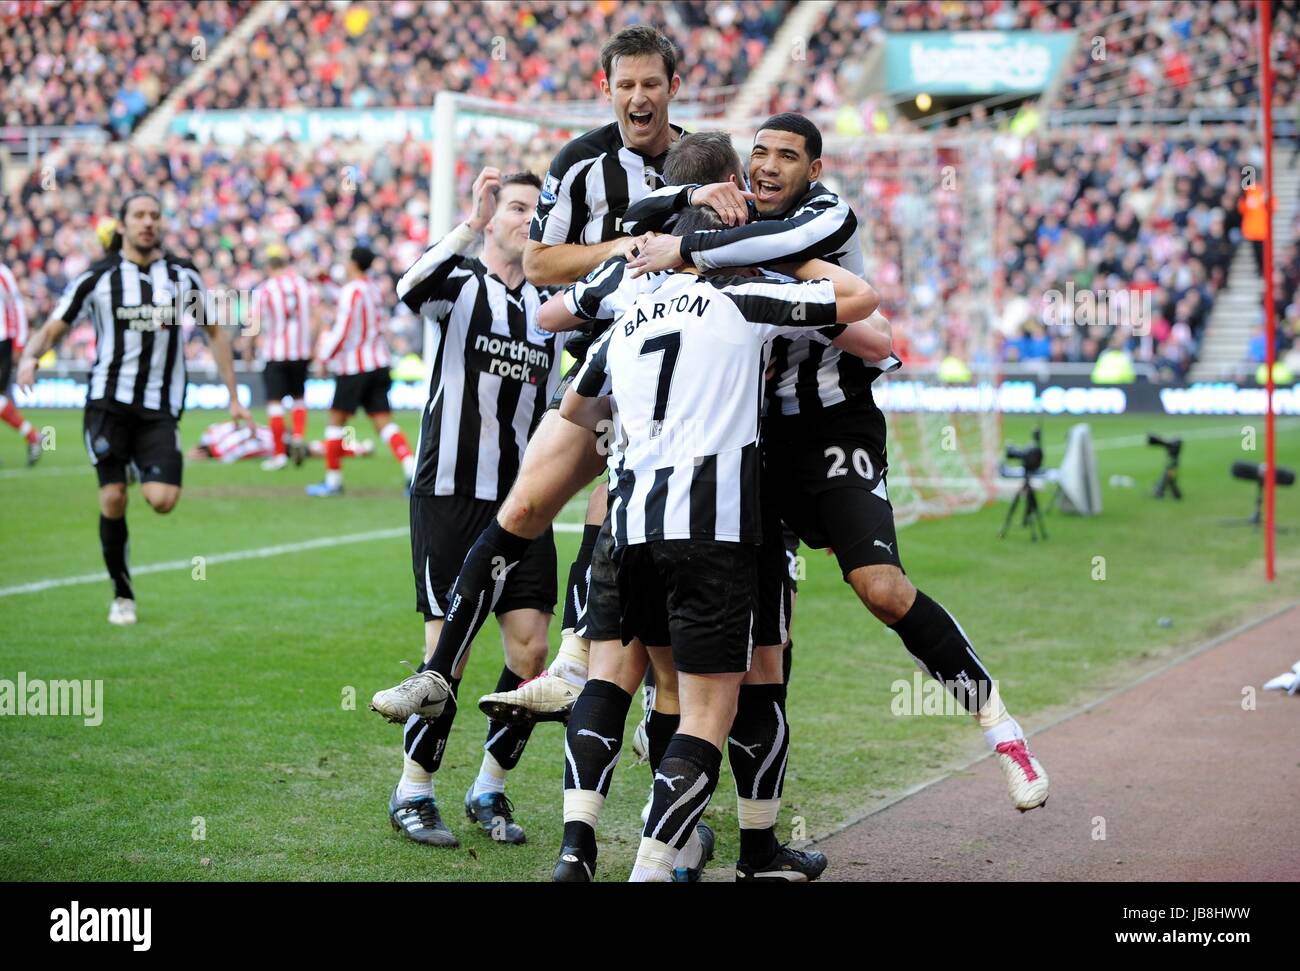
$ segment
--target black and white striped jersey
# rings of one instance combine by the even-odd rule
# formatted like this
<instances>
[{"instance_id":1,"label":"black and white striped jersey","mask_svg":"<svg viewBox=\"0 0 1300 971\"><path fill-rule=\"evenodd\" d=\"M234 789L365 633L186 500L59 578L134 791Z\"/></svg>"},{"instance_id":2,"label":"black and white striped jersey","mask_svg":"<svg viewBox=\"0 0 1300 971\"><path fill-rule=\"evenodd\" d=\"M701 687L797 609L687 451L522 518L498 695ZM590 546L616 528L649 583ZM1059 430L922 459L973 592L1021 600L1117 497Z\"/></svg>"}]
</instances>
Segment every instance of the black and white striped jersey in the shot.
<instances>
[{"instance_id":1,"label":"black and white striped jersey","mask_svg":"<svg viewBox=\"0 0 1300 971\"><path fill-rule=\"evenodd\" d=\"M95 264L70 283L50 316L73 325L84 313L89 315L95 329L96 355L90 376L87 403L118 410L128 410L146 415L168 414L179 419L184 407L186 379L182 325L207 323L207 295L198 271L190 261L166 252L147 266L141 266L116 253Z\"/></svg>"},{"instance_id":2,"label":"black and white striped jersey","mask_svg":"<svg viewBox=\"0 0 1300 971\"><path fill-rule=\"evenodd\" d=\"M862 277L866 273L856 217L850 206L820 182L813 183L785 217L763 218L750 206L750 222L743 226L696 232L682 238L681 256L701 271L729 267L759 267L818 258L833 262ZM851 400L864 399L872 405L869 388L876 377L902 366L896 357L871 363L827 345L797 337L774 341L772 360L776 370L769 384L770 408L783 415L808 414ZM686 205L688 187L666 187L648 195L628 209L625 219L631 233L661 229L672 215Z\"/></svg>"},{"instance_id":3,"label":"black and white striped jersey","mask_svg":"<svg viewBox=\"0 0 1300 971\"><path fill-rule=\"evenodd\" d=\"M655 275L655 287L639 294L592 347L573 385L577 393L589 397L612 396L614 429L609 453L611 518L616 546L675 539L760 543L762 531L759 513L759 423L769 342L780 335L816 329L820 339L829 340L838 332L834 288L830 281L786 282L750 277L666 273Z\"/></svg>"},{"instance_id":4,"label":"black and white striped jersey","mask_svg":"<svg viewBox=\"0 0 1300 971\"><path fill-rule=\"evenodd\" d=\"M595 244L628 235L622 224L627 207L662 185L662 169L667 152L652 158L624 145L618 123L612 123L592 130L569 142L556 155L544 180L540 199L530 227L530 239L547 245L564 244ZM679 136L683 129L671 126Z\"/></svg>"},{"instance_id":5,"label":"black and white striped jersey","mask_svg":"<svg viewBox=\"0 0 1300 971\"><path fill-rule=\"evenodd\" d=\"M538 311L550 292L525 282L515 289L510 289L478 259L461 255L451 235L428 249L397 283L398 298L435 326L430 396L422 416L412 493L417 495L460 496L497 501L504 499L517 473L527 443L560 379L559 359L570 334L551 334L536 327Z\"/></svg>"}]
</instances>

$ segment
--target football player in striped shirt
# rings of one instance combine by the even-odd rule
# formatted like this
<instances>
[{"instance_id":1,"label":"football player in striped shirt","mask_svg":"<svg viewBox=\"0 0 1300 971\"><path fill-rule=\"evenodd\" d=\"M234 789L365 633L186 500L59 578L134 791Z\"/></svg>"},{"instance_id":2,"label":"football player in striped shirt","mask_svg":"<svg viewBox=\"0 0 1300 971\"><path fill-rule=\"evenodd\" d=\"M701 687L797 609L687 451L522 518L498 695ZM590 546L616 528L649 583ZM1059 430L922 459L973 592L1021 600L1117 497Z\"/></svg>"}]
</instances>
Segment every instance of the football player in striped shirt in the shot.
<instances>
[{"instance_id":1,"label":"football player in striped shirt","mask_svg":"<svg viewBox=\"0 0 1300 971\"><path fill-rule=\"evenodd\" d=\"M559 360L569 336L540 331L535 322L545 293L524 278L523 253L542 182L532 173L505 175L489 166L475 178L470 218L429 248L396 284L399 298L435 328L429 399L424 409L410 507L411 545L417 609L425 620L425 659L432 658L452 596L451 589L468 551L495 516L518 472L525 448L560 380ZM548 654L547 634L556 599L556 552L549 528L510 569L497 564L495 608L506 658L496 685L507 691L540 673ZM439 769L456 710L454 702L431 722L413 713L405 721L403 772L388 804L392 827L414 841L437 846L459 845L434 801L433 776ZM531 733L531 725L508 725L489 719L480 772L463 803L467 817L498 842L523 843L526 837L505 794L507 775L518 763ZM447 679L454 698L472 646L472 638L459 643ZM481 256L470 255L482 237Z\"/></svg>"},{"instance_id":2,"label":"football player in striped shirt","mask_svg":"<svg viewBox=\"0 0 1300 971\"><path fill-rule=\"evenodd\" d=\"M0 419L18 431L27 444L27 466L32 466L40 459L42 450L38 432L21 414L8 396L10 387L12 366L16 357L20 357L28 336L28 324L22 297L14 276L8 266L0 262Z\"/></svg>"},{"instance_id":3,"label":"football player in striped shirt","mask_svg":"<svg viewBox=\"0 0 1300 971\"><path fill-rule=\"evenodd\" d=\"M137 621L135 596L128 564L127 465L137 466L144 499L157 514L173 510L180 498L183 462L178 425L184 406L187 381L182 323L204 326L220 376L229 390L231 418L240 422L251 418L240 402L226 330L208 315L208 297L198 271L188 259L163 251L161 241L162 214L159 200L150 193L138 192L125 198L107 256L70 282L46 324L32 338L21 358L17 383L29 388L34 382L40 356L54 345L83 314L89 314L96 330L96 358L90 374L84 421L85 444L99 481L100 537L105 565L115 590L108 621L123 626Z\"/></svg>"},{"instance_id":4,"label":"football player in striped shirt","mask_svg":"<svg viewBox=\"0 0 1300 971\"><path fill-rule=\"evenodd\" d=\"M577 137L558 152L544 180L524 259L525 274L533 285L558 285L576 281L614 254L629 255L637 243L621 229L626 206L647 195L662 182L662 169L668 148L683 132L668 122L668 108L680 85L676 47L654 27L636 24L614 35L602 48L603 89L613 106L615 121ZM461 645L470 642L488 616L495 588L493 563L518 563L531 543L544 535L564 505L604 470L587 432L548 412L557 411L560 398L557 394L529 444L514 484L493 521L470 550L459 573L436 652L418 675L375 695L372 708L401 722L417 710L435 716L450 695L447 681ZM572 700L581 684L562 685L565 670L586 670L588 643L573 633L595 542L604 516L604 489L594 491L579 556L569 572L561 649L549 672L557 677L535 679L524 686L555 686L548 694ZM587 341L574 340L567 349L581 361ZM560 384L572 379L576 365Z\"/></svg>"},{"instance_id":5,"label":"football player in striped shirt","mask_svg":"<svg viewBox=\"0 0 1300 971\"><path fill-rule=\"evenodd\" d=\"M561 407L565 417L594 431L611 403L614 428L609 456L610 504L624 642L637 638L645 645L661 683L670 668L677 673L681 721L656 766L654 797L631 880L667 881L718 780L723 746L735 720L738 691L751 662L753 609L758 596L757 553L761 539L759 425L769 341L783 333L818 330L821 341L839 336L838 322L863 328L880 301L872 288L849 271L815 261L798 269L803 282L691 272L660 274L593 347ZM590 723L580 731L616 754L630 697L624 686L589 679L572 717ZM570 845L574 827L568 825L556 879L581 866L588 880L594 867L594 835ZM724 226L710 209L693 209L680 216L674 233ZM566 775L566 802L586 797L598 811L604 792L580 788ZM572 730L566 737L570 773L576 773L576 746L594 747ZM616 759L607 756L599 785L607 787Z\"/></svg>"},{"instance_id":6,"label":"football player in striped shirt","mask_svg":"<svg viewBox=\"0 0 1300 971\"><path fill-rule=\"evenodd\" d=\"M266 390L268 423L274 442L274 452L263 464L262 469L269 471L285 468L291 457L295 465L300 465L306 455L305 435L307 418L305 386L315 344L315 296L307 280L289 267L287 250L279 243L267 247L265 258L270 275L252 293L252 307L257 327L257 340L263 364L263 378ZM291 436L287 443L283 402L286 397L291 399Z\"/></svg>"},{"instance_id":7,"label":"football player in striped shirt","mask_svg":"<svg viewBox=\"0 0 1300 971\"><path fill-rule=\"evenodd\" d=\"M335 377L336 385L325 432L326 452L325 481L306 486L306 494L319 497L337 496L343 493L342 463L346 422L360 408L364 408L377 431L390 448L401 466L405 482L409 487L415 468L415 459L404 435L392 417L388 394L391 387L390 356L382 326L384 300L378 287L367 274L376 256L368 247L357 246L351 252L346 269L347 281L340 291L338 309L334 324L322 337L319 358Z\"/></svg>"},{"instance_id":8,"label":"football player in striped shirt","mask_svg":"<svg viewBox=\"0 0 1300 971\"><path fill-rule=\"evenodd\" d=\"M1023 812L1045 804L1050 780L1027 747L1023 731L1005 707L996 684L959 623L942 605L917 589L903 571L887 488L886 422L870 391L875 378L900 366L891 353L869 362L801 338L774 341L768 415L764 424L765 494L775 498L782 519L810 548L833 548L844 578L870 612L897 633L918 667L942 682L970 712L999 761L1014 807ZM822 184L822 135L814 124L802 115L784 112L765 121L755 136L749 164L749 183L755 199L747 223L711 232L648 239L628 268L632 275L688 265L703 270L725 267L769 266L817 256L863 275L864 263L852 208ZM627 219L640 233L658 227L666 215L719 188L727 199L727 186L664 188L628 210Z\"/></svg>"}]
</instances>

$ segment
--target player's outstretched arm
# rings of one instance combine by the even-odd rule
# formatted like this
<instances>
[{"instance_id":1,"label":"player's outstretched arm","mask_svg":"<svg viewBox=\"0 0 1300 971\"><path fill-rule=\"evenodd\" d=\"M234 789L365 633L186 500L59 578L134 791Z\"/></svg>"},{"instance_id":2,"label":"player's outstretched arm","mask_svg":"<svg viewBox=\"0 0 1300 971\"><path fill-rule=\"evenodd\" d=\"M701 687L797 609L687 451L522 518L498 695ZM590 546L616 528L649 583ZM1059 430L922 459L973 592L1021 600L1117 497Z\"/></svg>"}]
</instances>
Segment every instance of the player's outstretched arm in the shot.
<instances>
[{"instance_id":1,"label":"player's outstretched arm","mask_svg":"<svg viewBox=\"0 0 1300 971\"><path fill-rule=\"evenodd\" d=\"M535 286L556 286L565 285L581 279L612 256L620 255L630 259L637 240L632 237L622 237L607 242L595 244L576 244L566 243L547 245L531 240L526 244L524 255L525 277Z\"/></svg>"},{"instance_id":2,"label":"player's outstretched arm","mask_svg":"<svg viewBox=\"0 0 1300 971\"><path fill-rule=\"evenodd\" d=\"M69 324L60 318L50 318L36 333L31 336L20 357L16 379L16 383L21 387L29 390L33 386L39 365L39 358L58 343L69 329Z\"/></svg>"}]
</instances>

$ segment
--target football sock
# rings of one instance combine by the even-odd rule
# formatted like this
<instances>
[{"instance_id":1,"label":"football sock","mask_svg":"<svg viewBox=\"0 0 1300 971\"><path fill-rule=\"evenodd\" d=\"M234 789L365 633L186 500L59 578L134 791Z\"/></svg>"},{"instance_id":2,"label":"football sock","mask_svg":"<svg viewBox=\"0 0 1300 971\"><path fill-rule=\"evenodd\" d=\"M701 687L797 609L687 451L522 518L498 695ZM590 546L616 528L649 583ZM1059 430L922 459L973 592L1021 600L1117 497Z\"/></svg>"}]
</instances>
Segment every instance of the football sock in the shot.
<instances>
[{"instance_id":1,"label":"football sock","mask_svg":"<svg viewBox=\"0 0 1300 971\"><path fill-rule=\"evenodd\" d=\"M571 630L563 631L560 647L548 670L550 675L560 678L580 689L586 684L589 665L590 641L577 635Z\"/></svg>"},{"instance_id":2,"label":"football sock","mask_svg":"<svg viewBox=\"0 0 1300 971\"><path fill-rule=\"evenodd\" d=\"M398 785L397 794L397 801L401 801L422 796L432 798L434 794L433 781L433 774L409 757L404 756L402 775Z\"/></svg>"},{"instance_id":3,"label":"football sock","mask_svg":"<svg viewBox=\"0 0 1300 971\"><path fill-rule=\"evenodd\" d=\"M576 702L567 724L565 740L564 811L563 845L579 848L586 862L594 866L597 852L595 829L612 780L613 770L621 756L624 727L632 696L610 681L588 681Z\"/></svg>"},{"instance_id":4,"label":"football sock","mask_svg":"<svg viewBox=\"0 0 1300 971\"><path fill-rule=\"evenodd\" d=\"M478 774L471 790L471 797L476 798L485 793L504 792L506 785L506 769L500 765L490 751L486 751Z\"/></svg>"},{"instance_id":5,"label":"football sock","mask_svg":"<svg viewBox=\"0 0 1300 971\"><path fill-rule=\"evenodd\" d=\"M113 585L115 598L134 599L128 563L129 547L128 529L125 517L111 519L101 514L99 523L101 544L104 562Z\"/></svg>"},{"instance_id":6,"label":"football sock","mask_svg":"<svg viewBox=\"0 0 1300 971\"><path fill-rule=\"evenodd\" d=\"M485 785L482 791L504 791L505 774L517 765L532 731L532 724L514 725L488 719L487 739L484 746L485 753L484 766L488 767L488 759L492 759L492 764L500 768L500 785ZM503 665L495 690L501 692L514 690L525 680ZM480 773L480 782L486 782L484 774ZM476 784L475 796L480 794ZM489 778L494 774L488 773Z\"/></svg>"},{"instance_id":7,"label":"football sock","mask_svg":"<svg viewBox=\"0 0 1300 971\"><path fill-rule=\"evenodd\" d=\"M565 734L565 763L564 790L588 790L607 796L614 769L621 755L625 720L631 703L631 695L614 683L601 680L587 682L570 715ZM594 826L595 819L587 820Z\"/></svg>"},{"instance_id":8,"label":"football sock","mask_svg":"<svg viewBox=\"0 0 1300 971\"><path fill-rule=\"evenodd\" d=\"M302 440L305 436L307 421L307 412L305 403L295 400L291 413L292 427L292 435L295 440Z\"/></svg>"},{"instance_id":9,"label":"football sock","mask_svg":"<svg viewBox=\"0 0 1300 971\"><path fill-rule=\"evenodd\" d=\"M343 428L331 425L325 428L325 453L326 471L325 482L332 487L341 486L342 482L341 464L343 448L343 440L345 432Z\"/></svg>"},{"instance_id":10,"label":"football sock","mask_svg":"<svg viewBox=\"0 0 1300 971\"><path fill-rule=\"evenodd\" d=\"M736 715L728 739L727 752L736 787L742 861L760 864L770 860L779 847L775 834L789 745L789 731L785 712L786 690L785 685L741 685Z\"/></svg>"},{"instance_id":11,"label":"football sock","mask_svg":"<svg viewBox=\"0 0 1300 971\"><path fill-rule=\"evenodd\" d=\"M891 627L902 639L906 649L925 672L942 683L971 714L977 714L990 697L993 686L992 678L974 651L970 641L955 620L944 608L917 589L915 601L905 616Z\"/></svg>"},{"instance_id":12,"label":"football sock","mask_svg":"<svg viewBox=\"0 0 1300 971\"><path fill-rule=\"evenodd\" d=\"M723 753L706 740L678 733L671 740L655 773L653 803L638 852L632 877L633 881L668 880L678 851L686 845L716 786Z\"/></svg>"},{"instance_id":13,"label":"football sock","mask_svg":"<svg viewBox=\"0 0 1300 971\"><path fill-rule=\"evenodd\" d=\"M284 415L282 406L277 403L268 403L267 407L268 425L273 437L274 454L278 456L286 454L286 449L284 437L285 427Z\"/></svg>"},{"instance_id":14,"label":"football sock","mask_svg":"<svg viewBox=\"0 0 1300 971\"><path fill-rule=\"evenodd\" d=\"M29 422L24 419L16 407L7 396L0 394L0 419L14 428L30 443L36 443L39 439L37 432Z\"/></svg>"},{"instance_id":15,"label":"football sock","mask_svg":"<svg viewBox=\"0 0 1300 971\"><path fill-rule=\"evenodd\" d=\"M647 715L646 726L648 745L648 760L652 770L657 768L677 730L680 723L680 714L667 714L651 709Z\"/></svg>"},{"instance_id":16,"label":"football sock","mask_svg":"<svg viewBox=\"0 0 1300 971\"><path fill-rule=\"evenodd\" d=\"M457 706L455 700L461 679L449 678L452 695L438 718L430 721L413 714L408 718L404 730L404 755L427 772L433 773L438 770Z\"/></svg>"},{"instance_id":17,"label":"football sock","mask_svg":"<svg viewBox=\"0 0 1300 971\"><path fill-rule=\"evenodd\" d=\"M494 519L474 543L448 596L449 603L440 637L432 657L421 666L420 670L434 670L448 678L467 654L474 638L493 610L504 588L509 569L519 562L533 541L510 533Z\"/></svg>"},{"instance_id":18,"label":"football sock","mask_svg":"<svg viewBox=\"0 0 1300 971\"><path fill-rule=\"evenodd\" d=\"M408 480L413 476L415 464L415 458L403 433L395 422L389 422L380 432L382 438L388 445L401 466L405 475Z\"/></svg>"},{"instance_id":19,"label":"football sock","mask_svg":"<svg viewBox=\"0 0 1300 971\"><path fill-rule=\"evenodd\" d=\"M571 566L565 588L565 601L562 616L562 630L575 630L586 612L588 588L590 579L591 565L594 548L601 529L600 525L587 524L584 528L583 538L576 557Z\"/></svg>"}]
</instances>

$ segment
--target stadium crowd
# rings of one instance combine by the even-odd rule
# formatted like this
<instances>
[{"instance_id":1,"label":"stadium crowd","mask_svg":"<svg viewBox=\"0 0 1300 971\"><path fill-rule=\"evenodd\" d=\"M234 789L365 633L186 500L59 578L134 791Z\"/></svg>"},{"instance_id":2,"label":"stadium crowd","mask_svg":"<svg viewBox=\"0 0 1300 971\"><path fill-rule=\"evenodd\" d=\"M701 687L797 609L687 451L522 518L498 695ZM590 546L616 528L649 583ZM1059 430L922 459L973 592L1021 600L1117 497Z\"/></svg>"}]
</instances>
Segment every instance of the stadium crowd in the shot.
<instances>
[{"instance_id":1,"label":"stadium crowd","mask_svg":"<svg viewBox=\"0 0 1300 971\"><path fill-rule=\"evenodd\" d=\"M127 137L143 117L185 79L252 6L251 0L152 0L146 4L91 0L58 3L51 0L13 0L0 4L0 126L90 125L107 128L115 137Z\"/></svg>"},{"instance_id":2,"label":"stadium crowd","mask_svg":"<svg viewBox=\"0 0 1300 971\"><path fill-rule=\"evenodd\" d=\"M649 22L668 30L685 53L679 72L689 92L739 85L760 60L787 7L785 0L695 0L576 3L558 0L489 4L457 0L366 2L341 5L321 0L280 5L271 21L256 32L247 50L235 53L216 84L193 94L186 102L187 109L315 107L362 108L430 105L441 89L523 104L598 98L600 40L629 24Z\"/></svg>"},{"instance_id":3,"label":"stadium crowd","mask_svg":"<svg viewBox=\"0 0 1300 971\"><path fill-rule=\"evenodd\" d=\"M1027 139L1023 144L1016 191L1008 193L1003 225L1007 300L1001 324L1004 361L1090 362L1109 346L1127 350L1136 362L1151 364L1165 378L1183 378L1193 361L1216 293L1226 280L1228 266L1240 236L1236 203L1241 187L1234 173L1246 150L1238 138L1175 139L1157 131L1117 139L1113 131L1095 128L1088 137L1077 139ZM1083 304L1078 294L1097 294L1096 303Z\"/></svg>"}]
</instances>

